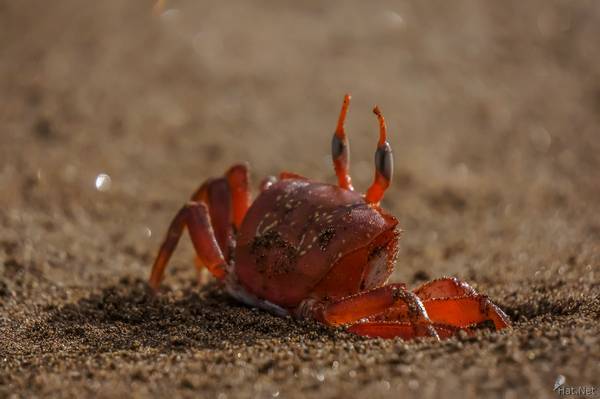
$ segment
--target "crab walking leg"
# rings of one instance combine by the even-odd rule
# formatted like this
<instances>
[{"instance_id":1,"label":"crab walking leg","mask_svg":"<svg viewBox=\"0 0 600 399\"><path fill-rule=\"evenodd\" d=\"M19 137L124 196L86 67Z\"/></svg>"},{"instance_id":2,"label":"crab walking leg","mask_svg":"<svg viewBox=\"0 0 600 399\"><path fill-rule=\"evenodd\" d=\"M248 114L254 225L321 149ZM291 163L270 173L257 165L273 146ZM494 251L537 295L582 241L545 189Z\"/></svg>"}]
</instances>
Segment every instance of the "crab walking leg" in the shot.
<instances>
[{"instance_id":1,"label":"crab walking leg","mask_svg":"<svg viewBox=\"0 0 600 399\"><path fill-rule=\"evenodd\" d=\"M332 155L335 172L337 176L339 186L344 189L353 190L351 179L349 172L349 145L347 137L345 133L344 124L350 102L351 96L346 93L343 103L335 132L332 139Z\"/></svg>"},{"instance_id":2,"label":"crab walking leg","mask_svg":"<svg viewBox=\"0 0 600 399\"><path fill-rule=\"evenodd\" d=\"M191 202L202 202L207 206L217 242L226 261L230 259L230 250L233 246L232 239L232 210L231 197L228 184L225 178L212 178L204 182L194 193L191 197ZM204 282L205 278L202 272L204 265L200 258L196 256L194 262L197 272L198 282L201 286Z\"/></svg>"},{"instance_id":3,"label":"crab walking leg","mask_svg":"<svg viewBox=\"0 0 600 399\"><path fill-rule=\"evenodd\" d=\"M357 323L349 327L349 331L359 335L388 337L399 336L409 338L419 336L432 336L437 338L438 334L433 327L425 309L419 298L414 294L406 289L405 284L391 284L351 296L326 305L322 312L323 321L331 325L335 325ZM407 318L406 323L377 321L358 322L358 321L383 312L396 305L406 306L406 314Z\"/></svg>"},{"instance_id":4,"label":"crab walking leg","mask_svg":"<svg viewBox=\"0 0 600 399\"><path fill-rule=\"evenodd\" d=\"M467 296L448 298L435 298L422 301L427 312L433 322L464 328L487 321L492 321L497 331L511 326L508 316L498 307L494 304L484 295L472 295Z\"/></svg>"},{"instance_id":5,"label":"crab walking leg","mask_svg":"<svg viewBox=\"0 0 600 399\"><path fill-rule=\"evenodd\" d=\"M227 179L223 177L206 180L191 197L190 201L205 204L208 210L215 237L225 260L229 260L231 253L233 232L232 225L232 197Z\"/></svg>"},{"instance_id":6,"label":"crab walking leg","mask_svg":"<svg viewBox=\"0 0 600 399\"><path fill-rule=\"evenodd\" d=\"M435 328L438 338L443 339L448 338L454 335L458 329L454 327L435 324L421 323L415 323L407 321L369 321L362 322L352 325L348 328L349 332L362 336L370 337L389 338L399 337L405 340L409 340L419 337L427 337L432 336L431 332L431 327Z\"/></svg>"},{"instance_id":7,"label":"crab walking leg","mask_svg":"<svg viewBox=\"0 0 600 399\"><path fill-rule=\"evenodd\" d=\"M455 278L445 277L425 284L413 291L421 299L431 321L440 338L447 338L462 330L472 333L470 326L488 320L493 321L497 330L508 326L508 319L504 313L483 296L477 294L475 290L467 284ZM409 309L405 303L396 303L383 312L370 317L366 320L350 327L349 331L361 335L386 338L397 336L407 339L417 337L421 331L420 326L407 322L409 318ZM458 300L454 304L452 300Z\"/></svg>"},{"instance_id":8,"label":"crab walking leg","mask_svg":"<svg viewBox=\"0 0 600 399\"><path fill-rule=\"evenodd\" d=\"M373 203L378 204L383 197L385 190L389 187L393 172L393 157L391 147L387 139L387 130L384 118L377 105L373 110L378 119L380 131L380 135L376 152L375 153L375 168L376 166L374 181L366 193L366 201L369 203Z\"/></svg>"},{"instance_id":9,"label":"crab walking leg","mask_svg":"<svg viewBox=\"0 0 600 399\"><path fill-rule=\"evenodd\" d=\"M208 180L197 189L191 197L191 201L196 202L202 202L207 205L217 241L226 260L230 259L230 253L233 246L232 240L233 234L232 225L239 229L250 203L249 181L247 165L242 164L238 164L233 166L226 172L225 177L217 178Z\"/></svg>"},{"instance_id":10,"label":"crab walking leg","mask_svg":"<svg viewBox=\"0 0 600 399\"><path fill-rule=\"evenodd\" d=\"M433 336L438 337L435 331L431 326L431 322L423 305L418 297L411 292L407 290L404 284L391 284L343 298L331 303L325 304L323 308L317 310L316 314L317 318L330 325L335 325L350 324L369 317L383 312L387 309L397 304L405 304L407 308L407 321L411 323L418 332L419 336ZM361 329L358 327L351 327L355 329Z\"/></svg>"},{"instance_id":11,"label":"crab walking leg","mask_svg":"<svg viewBox=\"0 0 600 399\"><path fill-rule=\"evenodd\" d=\"M167 233L167 235L161 247L154 263L149 281L149 285L155 290L157 290L162 279L167 264L176 247L185 227L187 227L193 244L197 254L202 263L216 278L221 279L225 276L226 270L226 263L224 258L215 238L213 229L210 221L208 209L205 204L196 202L190 202L183 206L172 221Z\"/></svg>"},{"instance_id":12,"label":"crab walking leg","mask_svg":"<svg viewBox=\"0 0 600 399\"><path fill-rule=\"evenodd\" d=\"M468 296L477 295L477 292L468 284L453 277L444 277L425 283L413 291L422 300L426 300L436 298L447 298L461 296Z\"/></svg>"},{"instance_id":13,"label":"crab walking leg","mask_svg":"<svg viewBox=\"0 0 600 399\"><path fill-rule=\"evenodd\" d=\"M385 311L362 320L349 328L349 331L361 335L386 338L398 331L396 335L390 336L399 336L405 339L428 335L428 328L433 327L440 339L448 338L456 334L460 330L471 331L467 328L463 328L446 324L436 323L430 316L430 321L425 323L417 321L412 323L408 306L404 303L396 303Z\"/></svg>"},{"instance_id":14,"label":"crab walking leg","mask_svg":"<svg viewBox=\"0 0 600 399\"><path fill-rule=\"evenodd\" d=\"M232 208L232 217L234 226L239 230L246 213L249 207L251 201L249 187L249 175L247 166L244 164L238 164L231 167L226 173L226 177L231 194Z\"/></svg>"},{"instance_id":15,"label":"crab walking leg","mask_svg":"<svg viewBox=\"0 0 600 399\"><path fill-rule=\"evenodd\" d=\"M355 322L359 320L382 312L392 306L399 301L412 301L414 295L407 291L405 284L390 284L339 299L335 301L327 303L321 310L319 318L330 325L341 325ZM416 302L415 308L418 312L425 313L424 308L416 296Z\"/></svg>"},{"instance_id":16,"label":"crab walking leg","mask_svg":"<svg viewBox=\"0 0 600 399\"><path fill-rule=\"evenodd\" d=\"M497 329L505 328L511 325L508 316L499 308L490 301L486 296L480 295L468 284L456 278L450 277L445 277L426 283L414 290L414 292L423 302L430 315L431 319L435 322L445 323L461 327L467 327L472 324L478 323L488 320L492 321Z\"/></svg>"},{"instance_id":17,"label":"crab walking leg","mask_svg":"<svg viewBox=\"0 0 600 399\"><path fill-rule=\"evenodd\" d=\"M399 337L405 340L409 340L418 337L421 332L422 335L422 329L416 328L414 324L410 322L377 321L376 321L374 322L367 322L354 324L348 328L349 332L362 336L370 337L391 338Z\"/></svg>"}]
</instances>

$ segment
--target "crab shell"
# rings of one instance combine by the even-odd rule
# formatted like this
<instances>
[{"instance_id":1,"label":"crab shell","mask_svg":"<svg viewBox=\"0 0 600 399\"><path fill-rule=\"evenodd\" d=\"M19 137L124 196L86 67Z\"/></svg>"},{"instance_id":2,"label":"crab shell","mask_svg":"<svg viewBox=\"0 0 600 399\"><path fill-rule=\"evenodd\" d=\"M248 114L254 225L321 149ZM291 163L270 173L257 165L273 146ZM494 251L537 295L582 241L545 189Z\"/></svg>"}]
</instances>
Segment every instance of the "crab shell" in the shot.
<instances>
[{"instance_id":1,"label":"crab shell","mask_svg":"<svg viewBox=\"0 0 600 399\"><path fill-rule=\"evenodd\" d=\"M235 272L239 281L249 291L258 297L288 309L294 309L306 298L325 299L340 297L383 285L392 272L396 256L399 232L397 219L384 211L378 205L366 203L361 194L332 185L303 179L284 179L272 185L258 196L248 211L238 233L235 257Z\"/></svg>"}]
</instances>

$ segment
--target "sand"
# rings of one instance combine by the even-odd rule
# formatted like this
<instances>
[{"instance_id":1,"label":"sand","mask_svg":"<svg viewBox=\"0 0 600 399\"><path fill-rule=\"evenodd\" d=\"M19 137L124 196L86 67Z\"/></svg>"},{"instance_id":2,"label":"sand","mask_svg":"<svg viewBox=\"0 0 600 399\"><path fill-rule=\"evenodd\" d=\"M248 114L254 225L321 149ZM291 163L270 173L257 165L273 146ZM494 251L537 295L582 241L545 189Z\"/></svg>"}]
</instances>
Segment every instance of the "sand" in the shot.
<instances>
[{"instance_id":1,"label":"sand","mask_svg":"<svg viewBox=\"0 0 600 399\"><path fill-rule=\"evenodd\" d=\"M555 379L564 374L567 386L599 386L600 238L600 46L600 6L590 1L426 2L226 2L214 4L172 0L162 18L151 16L152 1L56 2L52 5L26 0L0 3L0 397L208 397L212 398L481 397L556 397L552 390ZM371 108L378 103L387 119L396 160L394 181L382 204L400 219L404 232L393 280L413 285L447 274L464 279L501 306L512 319L513 329L499 332L480 330L474 338L462 335L443 342L364 339L314 323L276 317L238 304L212 282L200 287L195 281L192 246L184 238L168 270L161 295L148 296L146 282L153 259L170 219L200 183L238 161L249 161L255 188L262 177L285 169L324 181L335 182L329 157L330 139L344 92L354 94L347 127L351 142L353 181L363 191L372 179L377 127ZM110 183L95 187L99 174L109 175Z\"/></svg>"}]
</instances>

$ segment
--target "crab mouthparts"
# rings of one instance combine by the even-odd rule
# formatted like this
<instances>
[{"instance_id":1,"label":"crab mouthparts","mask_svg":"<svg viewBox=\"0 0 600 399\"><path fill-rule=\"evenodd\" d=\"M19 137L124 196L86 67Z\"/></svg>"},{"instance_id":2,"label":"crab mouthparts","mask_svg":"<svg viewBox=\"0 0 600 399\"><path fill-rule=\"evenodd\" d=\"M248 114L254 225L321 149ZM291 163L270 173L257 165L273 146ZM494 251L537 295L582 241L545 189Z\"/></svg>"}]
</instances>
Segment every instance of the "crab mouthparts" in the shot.
<instances>
[{"instance_id":1,"label":"crab mouthparts","mask_svg":"<svg viewBox=\"0 0 600 399\"><path fill-rule=\"evenodd\" d=\"M376 239L369 252L367 259L367 264L363 276L362 287L366 289L379 286L385 284L393 271L394 264L396 260L399 231L394 230L384 233Z\"/></svg>"}]
</instances>

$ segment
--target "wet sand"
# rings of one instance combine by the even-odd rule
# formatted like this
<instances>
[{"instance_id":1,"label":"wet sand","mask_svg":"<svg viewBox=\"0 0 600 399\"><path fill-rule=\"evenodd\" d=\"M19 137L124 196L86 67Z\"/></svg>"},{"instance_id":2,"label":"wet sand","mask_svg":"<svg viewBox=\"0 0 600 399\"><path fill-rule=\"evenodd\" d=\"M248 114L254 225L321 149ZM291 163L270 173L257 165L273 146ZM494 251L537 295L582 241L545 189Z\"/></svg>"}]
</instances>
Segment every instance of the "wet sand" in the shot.
<instances>
[{"instance_id":1,"label":"wet sand","mask_svg":"<svg viewBox=\"0 0 600 399\"><path fill-rule=\"evenodd\" d=\"M0 4L0 397L198 397L237 398L440 397L554 397L553 384L560 373L569 385L599 385L600 139L599 6L592 2L427 2L382 2L375 6L360 2L229 2L217 5L173 0L163 18L152 18L150 1L82 3L65 0L50 9L30 0ZM370 109L378 103L387 119L396 160L394 181L382 204L398 217L404 231L393 281L405 281L412 287L432 278L452 274L471 283L505 310L515 326L508 332L479 331L474 338L462 335L443 342L364 339L313 323L277 317L237 304L211 282L201 288L195 281L192 247L184 237L167 271L161 296L149 297L145 281L170 218L204 179L222 174L234 162L249 161L255 188L262 177L284 170L335 183L329 155L330 139L344 92L354 94L347 126L355 186L364 191L372 179L377 123ZM95 188L97 175L110 175L111 185Z\"/></svg>"}]
</instances>

